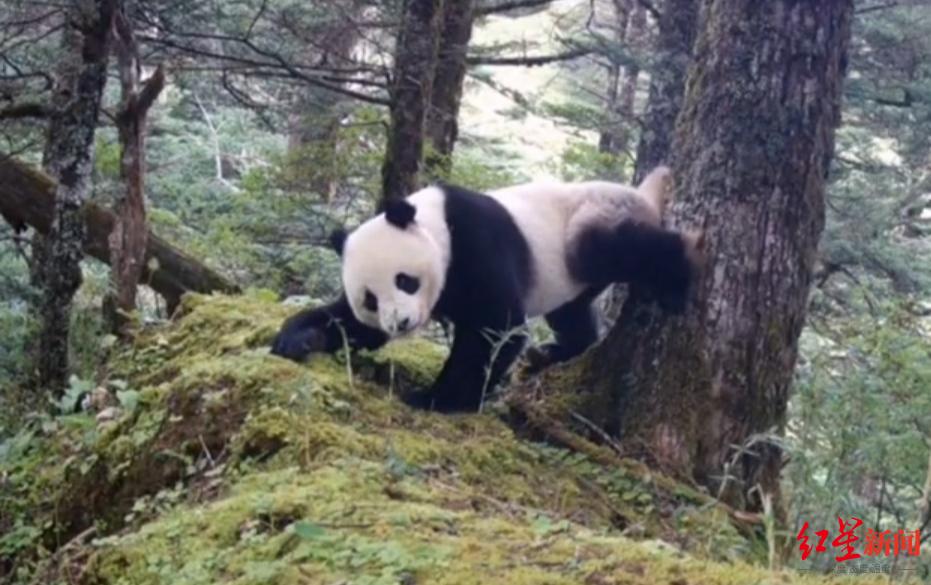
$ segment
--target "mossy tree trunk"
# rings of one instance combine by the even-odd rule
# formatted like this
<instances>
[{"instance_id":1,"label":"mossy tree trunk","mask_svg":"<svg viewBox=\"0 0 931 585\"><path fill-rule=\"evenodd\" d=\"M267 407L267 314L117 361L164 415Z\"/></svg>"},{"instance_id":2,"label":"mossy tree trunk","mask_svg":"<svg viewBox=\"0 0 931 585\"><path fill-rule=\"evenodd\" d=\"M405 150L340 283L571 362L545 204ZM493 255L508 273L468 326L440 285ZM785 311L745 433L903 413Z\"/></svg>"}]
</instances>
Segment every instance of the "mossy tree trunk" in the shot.
<instances>
[{"instance_id":1,"label":"mossy tree trunk","mask_svg":"<svg viewBox=\"0 0 931 585\"><path fill-rule=\"evenodd\" d=\"M406 0L394 58L394 71L391 85L390 114L391 118L385 157L382 173L384 199L404 197L416 190L418 186L423 154L425 119L431 96L438 55L438 47L443 9L443 0Z\"/></svg>"},{"instance_id":2,"label":"mossy tree trunk","mask_svg":"<svg viewBox=\"0 0 931 585\"><path fill-rule=\"evenodd\" d=\"M40 303L40 325L37 371L39 386L57 393L65 389L69 372L68 347L70 312L74 295L81 284L81 262L83 258L84 220L81 213L89 190L93 161L93 144L103 91L106 81L111 26L118 0L81 0L71 3L64 32L65 37L53 102L55 106L50 122L45 159L46 170L57 180L54 211L45 249L39 255L42 261L40 282L43 288ZM79 51L71 53L69 40L79 38Z\"/></svg>"},{"instance_id":3,"label":"mossy tree trunk","mask_svg":"<svg viewBox=\"0 0 931 585\"><path fill-rule=\"evenodd\" d=\"M429 150L426 162L428 173L436 177L447 176L451 168L451 158L458 135L458 118L467 68L467 53L474 23L473 0L446 0L443 7L442 30L438 53L438 60L430 104L426 119L426 133L429 143Z\"/></svg>"},{"instance_id":4,"label":"mossy tree trunk","mask_svg":"<svg viewBox=\"0 0 931 585\"><path fill-rule=\"evenodd\" d=\"M777 494L782 455L776 444L763 437L782 428L800 333L803 325L817 243L824 224L824 182L833 151L853 2L800 2L796 0L706 0L702 5L700 29L672 151L678 191L670 222L680 228L703 229L708 263L685 316L665 316L634 291L607 339L565 370L551 373L553 381L584 391L588 405L582 412L619 437L621 447L628 453L693 478L735 504L757 506L747 493L757 485L766 493Z\"/></svg>"}]
</instances>

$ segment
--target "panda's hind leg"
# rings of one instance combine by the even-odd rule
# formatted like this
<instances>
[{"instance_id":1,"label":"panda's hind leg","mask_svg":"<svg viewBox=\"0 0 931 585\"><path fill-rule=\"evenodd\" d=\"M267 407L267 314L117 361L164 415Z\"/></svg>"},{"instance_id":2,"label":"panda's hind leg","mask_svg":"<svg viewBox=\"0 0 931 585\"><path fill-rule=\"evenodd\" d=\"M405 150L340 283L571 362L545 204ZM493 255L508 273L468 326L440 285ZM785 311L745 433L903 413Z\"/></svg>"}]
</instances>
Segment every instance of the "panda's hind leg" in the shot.
<instances>
[{"instance_id":1,"label":"panda's hind leg","mask_svg":"<svg viewBox=\"0 0 931 585\"><path fill-rule=\"evenodd\" d=\"M596 315L592 302L604 288L593 288L568 303L545 315L545 319L553 331L556 341L528 351L528 373L535 373L553 364L567 361L581 354L597 340L598 333Z\"/></svg>"}]
</instances>

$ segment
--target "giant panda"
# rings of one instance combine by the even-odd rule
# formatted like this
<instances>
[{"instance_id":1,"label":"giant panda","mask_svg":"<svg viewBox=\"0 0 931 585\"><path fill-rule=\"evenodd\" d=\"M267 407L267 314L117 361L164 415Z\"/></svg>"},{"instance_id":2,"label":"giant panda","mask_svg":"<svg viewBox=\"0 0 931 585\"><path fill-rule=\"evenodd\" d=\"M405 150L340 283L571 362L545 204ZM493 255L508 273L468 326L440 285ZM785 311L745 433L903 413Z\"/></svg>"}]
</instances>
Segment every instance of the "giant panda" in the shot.
<instances>
[{"instance_id":1,"label":"giant panda","mask_svg":"<svg viewBox=\"0 0 931 585\"><path fill-rule=\"evenodd\" d=\"M597 327L591 301L612 282L634 283L650 291L665 309L680 313L699 266L698 237L662 228L661 221L670 172L659 166L638 187L602 182L524 184L483 194L448 185L431 186L400 200L389 201L382 212L351 232L337 231L330 241L341 257L343 295L332 304L298 313L285 321L273 342L271 353L298 361L315 352L334 352L344 347L374 349L394 338L412 332L434 318L454 325L451 353L431 389L405 398L410 405L445 412L476 411L485 392L495 386L521 352L526 339L520 328L529 317L544 316L556 339L542 349L544 365L567 360L581 353L597 339Z\"/></svg>"}]
</instances>

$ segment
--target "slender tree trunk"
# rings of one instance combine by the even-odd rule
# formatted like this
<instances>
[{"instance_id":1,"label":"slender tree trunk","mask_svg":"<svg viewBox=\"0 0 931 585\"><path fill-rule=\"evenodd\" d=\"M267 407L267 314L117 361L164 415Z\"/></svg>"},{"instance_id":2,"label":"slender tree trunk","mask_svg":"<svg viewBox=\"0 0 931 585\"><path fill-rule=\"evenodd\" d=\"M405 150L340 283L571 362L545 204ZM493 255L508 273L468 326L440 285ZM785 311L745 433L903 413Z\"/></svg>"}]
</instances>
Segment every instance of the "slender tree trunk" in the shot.
<instances>
[{"instance_id":1,"label":"slender tree trunk","mask_svg":"<svg viewBox=\"0 0 931 585\"><path fill-rule=\"evenodd\" d=\"M621 155L627 152L630 146L631 128L635 123L635 99L641 68L637 63L629 61L627 65L613 64L609 75L607 93L607 112L609 123L599 136L599 148L601 152ZM616 31L615 42L629 52L638 54L644 51L645 47L647 18L645 8L637 0L613 0ZM611 179L621 181L626 177L620 160L617 171Z\"/></svg>"},{"instance_id":2,"label":"slender tree trunk","mask_svg":"<svg viewBox=\"0 0 931 585\"><path fill-rule=\"evenodd\" d=\"M427 171L433 178L447 176L451 168L451 158L458 135L458 118L467 68L467 50L471 38L474 18L473 9L473 0L446 0L443 9L443 20L438 53L438 61L430 105L427 113L426 132L430 149L427 158Z\"/></svg>"},{"instance_id":3,"label":"slender tree trunk","mask_svg":"<svg viewBox=\"0 0 931 585\"><path fill-rule=\"evenodd\" d=\"M423 153L425 117L431 94L438 55L438 44L443 4L442 0L407 0L395 54L394 74L391 91L391 117L385 159L383 167L383 195L385 199L406 196L417 189Z\"/></svg>"},{"instance_id":4,"label":"slender tree trunk","mask_svg":"<svg viewBox=\"0 0 931 585\"><path fill-rule=\"evenodd\" d=\"M748 493L756 486L778 498L782 451L766 436L782 431L799 336L804 320L817 244L824 222L824 181L833 152L834 130L839 121L841 92L853 2L799 2L795 0L705 0L702 23L673 147L673 168L679 189L671 220L680 228L703 228L708 263L685 316L664 315L635 291L606 340L564 371L552 371L553 381L579 389L584 413L616 435L626 452L693 478L737 505L760 506Z\"/></svg>"},{"instance_id":5,"label":"slender tree trunk","mask_svg":"<svg viewBox=\"0 0 931 585\"><path fill-rule=\"evenodd\" d=\"M631 134L630 129L635 123L635 104L636 92L641 71L640 65L634 62L624 68L623 82L621 86L620 97L618 105L618 114L625 123L621 129L621 133L617 140L616 152L623 153L627 151L630 145ZM644 52L644 48L646 33L646 10L638 0L632 0L629 7L630 14L626 39L629 49L633 51L638 55Z\"/></svg>"},{"instance_id":6,"label":"slender tree trunk","mask_svg":"<svg viewBox=\"0 0 931 585\"><path fill-rule=\"evenodd\" d=\"M599 152L617 154L623 150L620 144L622 131L623 115L621 104L621 85L622 73L625 69L623 65L610 58L606 91L606 113L607 123L599 136ZM614 16L615 36L614 41L620 46L625 44L627 36L630 18L630 6L631 0L613 0L612 5ZM622 177L618 176L613 178L619 181Z\"/></svg>"},{"instance_id":7,"label":"slender tree trunk","mask_svg":"<svg viewBox=\"0 0 931 585\"><path fill-rule=\"evenodd\" d=\"M146 152L145 146L146 120L149 109L164 86L165 78L161 66L141 87L140 82L141 69L137 46L131 26L122 12L116 17L116 48L122 92L121 108L116 120L121 150L120 173L125 191L115 204L116 221L109 238L112 293L105 302L107 316L112 332L127 335L128 315L135 310L137 289L143 271L148 237L144 188Z\"/></svg>"},{"instance_id":8,"label":"slender tree trunk","mask_svg":"<svg viewBox=\"0 0 931 585\"><path fill-rule=\"evenodd\" d=\"M650 71L649 97L643 119L643 123L636 158L634 182L638 182L651 170L658 165L668 162L675 123L682 105L688 68L692 60L692 49L698 27L699 0L666 0L658 24L659 31L655 47L656 60Z\"/></svg>"},{"instance_id":9,"label":"slender tree trunk","mask_svg":"<svg viewBox=\"0 0 931 585\"><path fill-rule=\"evenodd\" d=\"M39 337L38 373L40 386L58 393L65 388L68 376L68 338L70 314L73 297L81 282L81 267L84 226L81 210L88 193L93 160L93 143L103 90L106 80L110 30L117 0L81 0L69 11L67 28L76 28L82 37L79 56L65 54L61 57L68 62L63 69L74 69L61 76L57 92L65 92L57 101L64 103L53 114L50 125L46 162L47 171L57 180L54 215L49 235L42 280L41 321Z\"/></svg>"},{"instance_id":10,"label":"slender tree trunk","mask_svg":"<svg viewBox=\"0 0 931 585\"><path fill-rule=\"evenodd\" d=\"M606 127L599 133L599 152L613 154L617 152L616 143L616 138L617 130L615 126L616 122L614 113L618 110L618 102L620 91L620 77L622 66L612 63L609 68L606 89Z\"/></svg>"}]
</instances>

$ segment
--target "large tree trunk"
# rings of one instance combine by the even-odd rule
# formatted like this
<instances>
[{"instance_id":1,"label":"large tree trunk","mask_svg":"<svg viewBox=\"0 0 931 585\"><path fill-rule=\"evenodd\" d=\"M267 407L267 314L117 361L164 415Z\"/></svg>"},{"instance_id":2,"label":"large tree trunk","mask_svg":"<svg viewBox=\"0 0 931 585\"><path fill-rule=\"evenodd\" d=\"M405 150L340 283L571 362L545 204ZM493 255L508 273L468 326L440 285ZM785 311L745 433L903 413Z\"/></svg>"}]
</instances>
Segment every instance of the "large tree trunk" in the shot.
<instances>
[{"instance_id":1,"label":"large tree trunk","mask_svg":"<svg viewBox=\"0 0 931 585\"><path fill-rule=\"evenodd\" d=\"M222 276L152 233L147 237L145 259L142 266L141 281L151 287L165 298L171 313L177 307L184 293L239 292L239 288ZM0 215L18 230L32 227L40 234L48 234L55 208L56 183L40 171L10 158L0 159ZM109 236L117 219L112 213L92 203L84 203L81 215L84 222L84 253L105 263L110 263Z\"/></svg>"},{"instance_id":2,"label":"large tree trunk","mask_svg":"<svg viewBox=\"0 0 931 585\"><path fill-rule=\"evenodd\" d=\"M442 0L407 0L406 6L395 53L394 75L391 91L391 119L383 171L383 199L405 197L417 189L423 152L425 116L430 99L438 55L438 44L443 4Z\"/></svg>"},{"instance_id":3,"label":"large tree trunk","mask_svg":"<svg viewBox=\"0 0 931 585\"><path fill-rule=\"evenodd\" d=\"M427 172L434 177L442 177L447 175L451 169L451 158L458 135L458 118L467 68L467 52L472 33L474 17L473 10L473 0L448 0L444 3L442 29L438 54L438 61L434 80L430 106L427 112L426 133L430 148L427 158Z\"/></svg>"},{"instance_id":4,"label":"large tree trunk","mask_svg":"<svg viewBox=\"0 0 931 585\"><path fill-rule=\"evenodd\" d=\"M65 26L62 31L59 46L59 58L55 66L53 90L50 97L50 113L61 112L66 108L72 95L71 89L76 85L81 63L80 59L83 37L76 26ZM46 290L45 276L50 250L50 244L46 236L47 231L33 233L31 243L31 252L29 260L30 284L37 294L30 301L30 313L37 323L41 323L43 319L43 306L42 291ZM30 356L31 363L35 364L36 374L40 363L40 339L38 335L28 340L26 353ZM43 169L47 172L52 172L53 161L51 159L53 140L46 139L43 155Z\"/></svg>"},{"instance_id":5,"label":"large tree trunk","mask_svg":"<svg viewBox=\"0 0 931 585\"><path fill-rule=\"evenodd\" d=\"M759 485L763 492L777 495L782 452L765 435L782 430L799 335L803 325L817 243L824 224L824 181L832 154L853 2L799 2L795 0L707 0L703 5L702 24L673 149L673 169L679 189L671 220L680 228L703 228L708 263L685 316L665 316L635 291L606 340L566 369L550 372L551 382L580 390L583 413L619 437L624 451L695 479L733 503L756 506L759 502L748 498L749 490Z\"/></svg>"},{"instance_id":6,"label":"large tree trunk","mask_svg":"<svg viewBox=\"0 0 931 585\"><path fill-rule=\"evenodd\" d=\"M84 233L81 209L88 193L93 162L93 143L106 77L111 23L116 9L116 0L83 0L74 3L67 16L67 28L75 28L82 37L79 57L65 53L62 57L65 64L56 92L63 96L51 119L46 157L46 168L57 181L54 212L42 268L42 297L40 305L41 318L37 369L39 385L56 393L62 392L66 386L69 372L68 351L69 324L72 301L81 281L82 244Z\"/></svg>"},{"instance_id":7,"label":"large tree trunk","mask_svg":"<svg viewBox=\"0 0 931 585\"><path fill-rule=\"evenodd\" d=\"M140 86L140 65L137 46L130 23L120 14L115 28L117 39L116 43L122 92L122 105L116 121L121 149L120 172L124 192L115 204L116 220L109 238L112 292L107 297L105 312L112 331L119 334L127 334L128 315L135 310L137 287L143 272L148 234L144 188L146 152L145 146L146 120L149 109L163 88L165 80L163 70L160 66L144 85Z\"/></svg>"}]
</instances>

